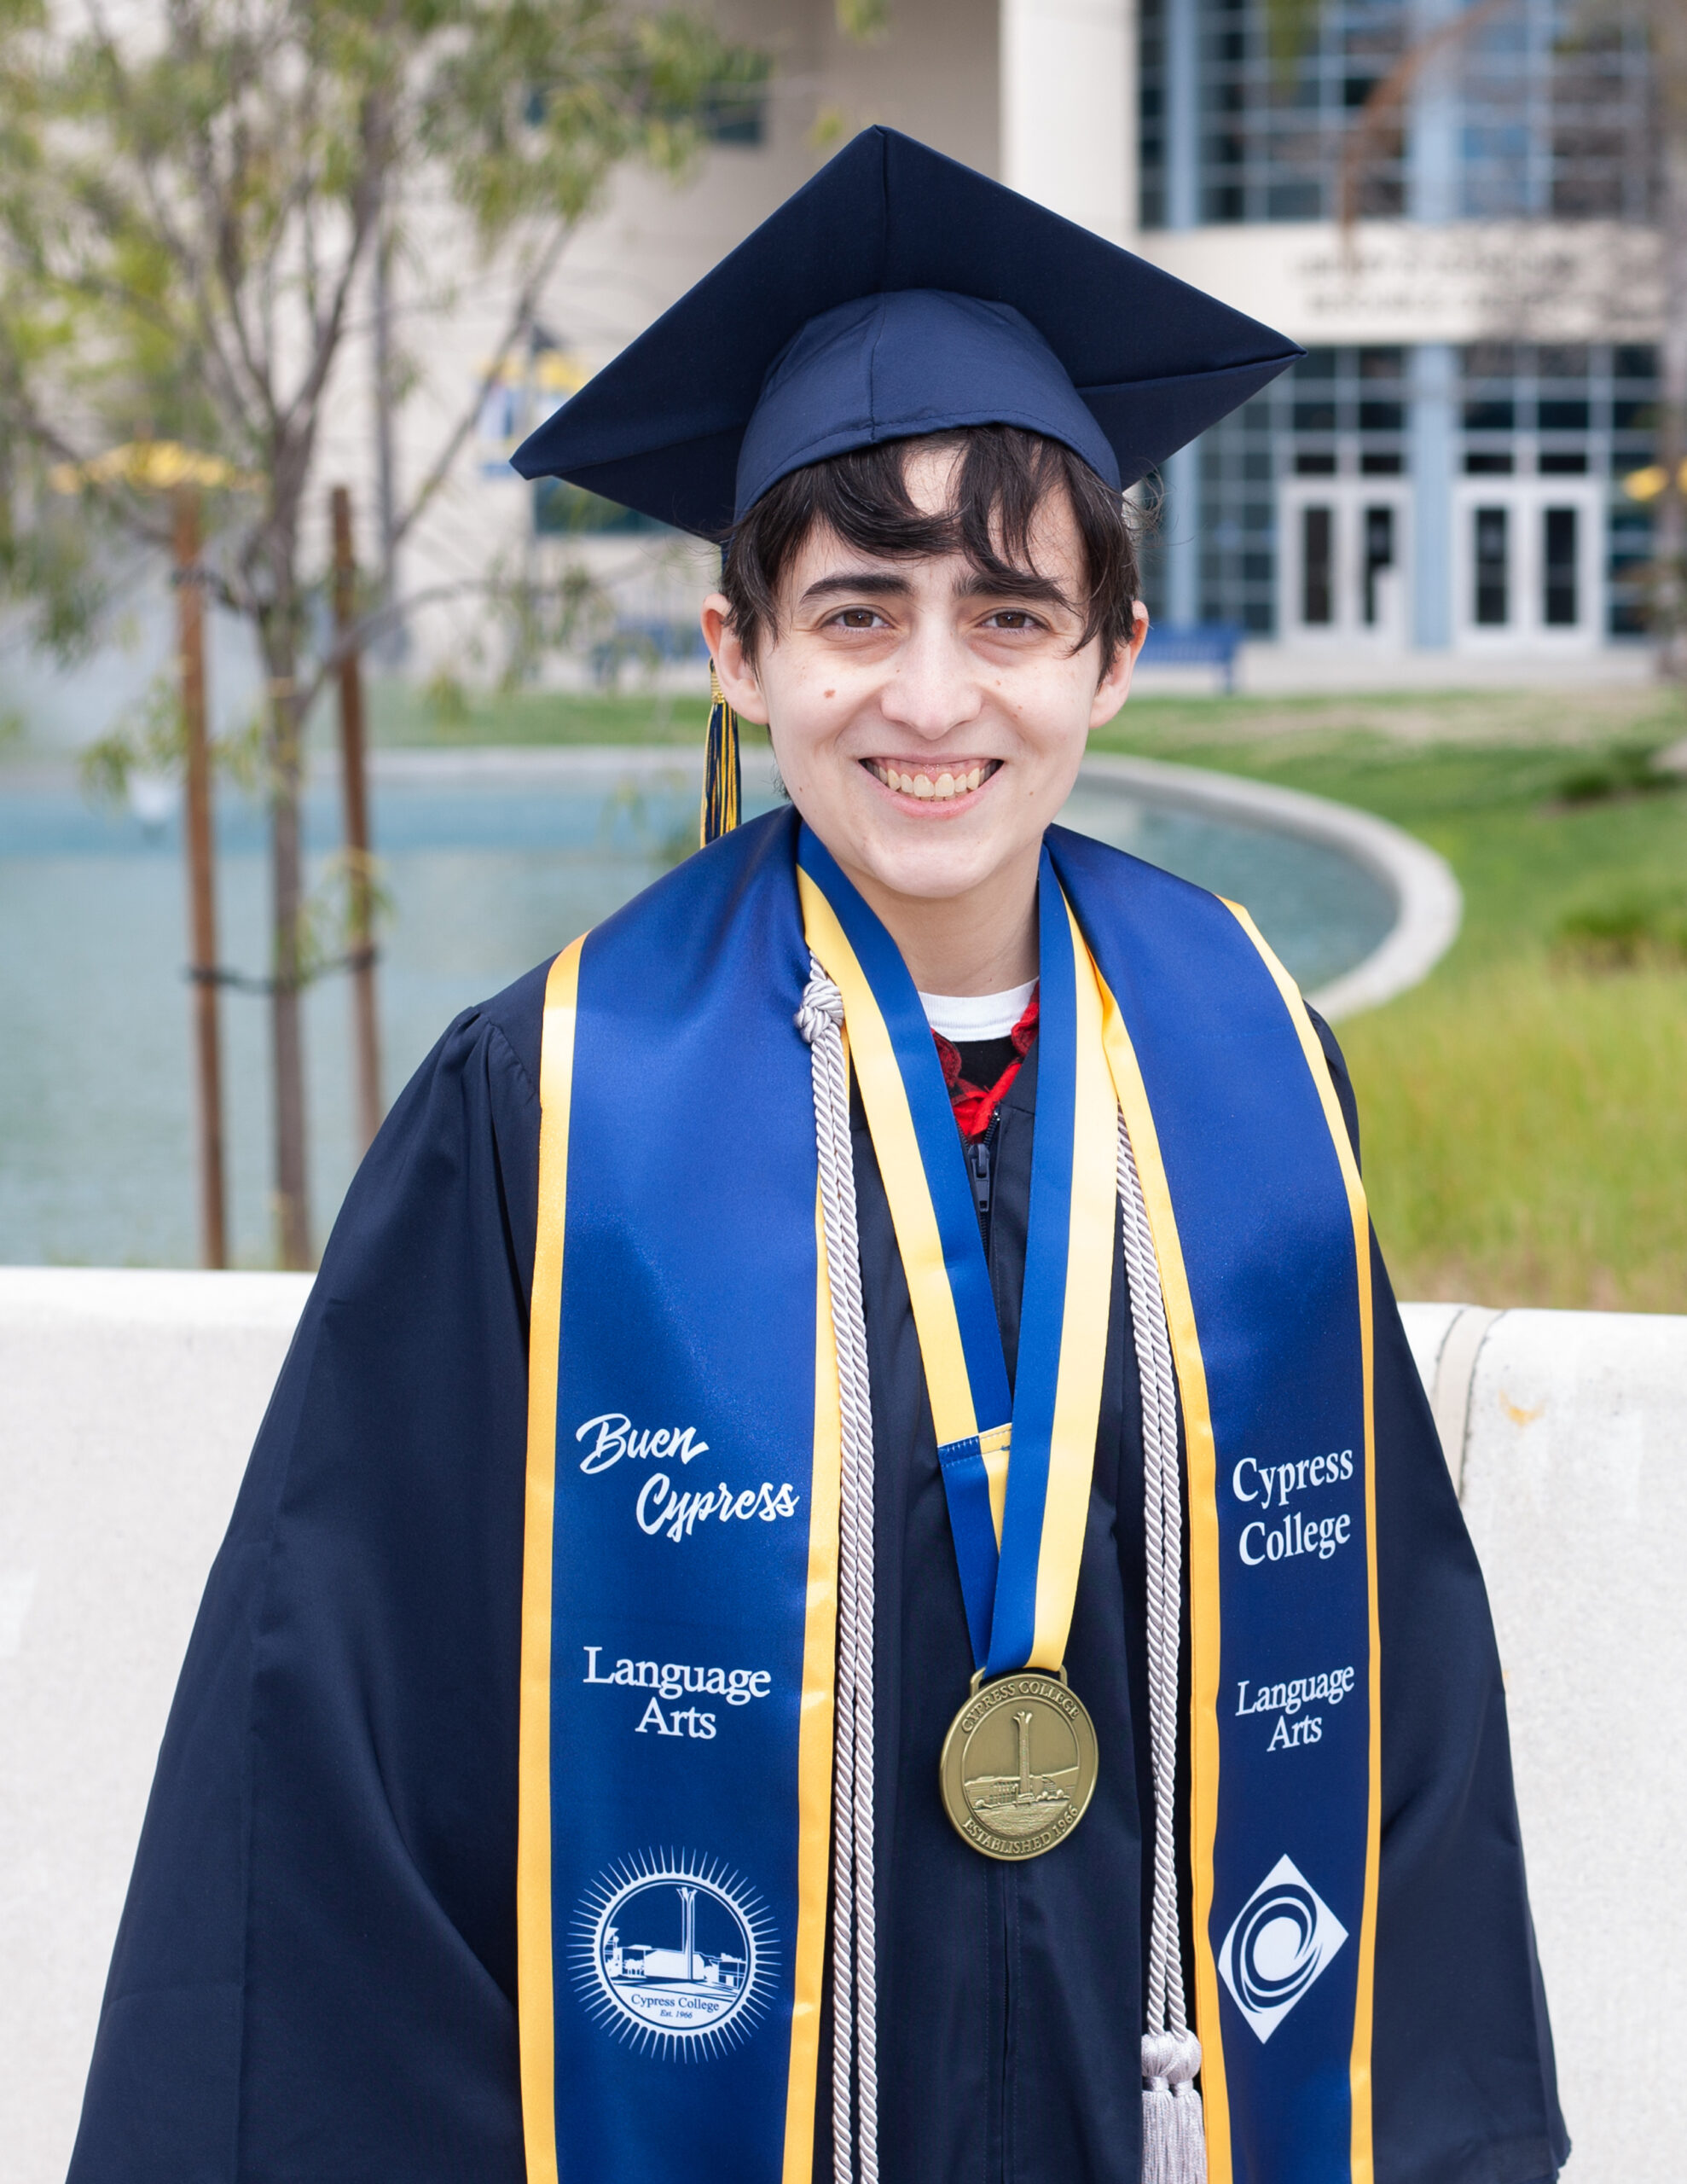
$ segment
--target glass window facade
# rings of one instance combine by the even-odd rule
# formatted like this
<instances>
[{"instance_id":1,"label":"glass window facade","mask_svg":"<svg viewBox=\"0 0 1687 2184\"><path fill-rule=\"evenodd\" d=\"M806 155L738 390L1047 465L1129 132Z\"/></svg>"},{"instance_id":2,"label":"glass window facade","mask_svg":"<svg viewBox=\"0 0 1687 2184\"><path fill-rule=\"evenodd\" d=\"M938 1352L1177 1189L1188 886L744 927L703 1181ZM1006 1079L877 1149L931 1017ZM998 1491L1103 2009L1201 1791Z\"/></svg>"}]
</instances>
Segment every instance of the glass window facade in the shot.
<instances>
[{"instance_id":1,"label":"glass window facade","mask_svg":"<svg viewBox=\"0 0 1687 2184\"><path fill-rule=\"evenodd\" d=\"M1198 443L1200 619L1238 624L1255 636L1277 635L1279 541L1277 513L1279 481L1298 478L1410 478L1413 374L1407 347L1319 348ZM1650 555L1650 514L1623 482L1654 462L1657 352L1646 345L1475 344L1459 351L1454 440L1458 471L1465 477L1588 478L1606 482L1609 636L1637 636L1643 630L1639 571ZM1188 514L1168 507L1146 543L1145 578L1151 613L1164 610L1166 542ZM1493 562L1488 590L1497 599L1511 541L1495 533L1478 542L1478 559ZM1320 558L1302 540L1297 563L1307 583ZM1546 543L1565 569L1574 557L1566 536ZM1559 592L1574 578L1561 573Z\"/></svg>"},{"instance_id":2,"label":"glass window facade","mask_svg":"<svg viewBox=\"0 0 1687 2184\"><path fill-rule=\"evenodd\" d=\"M1139 14L1141 218L1146 228L1167 224L1174 148L1168 119L1179 106L1172 76L1181 52L1192 54L1196 70L1193 200L1197 224L1321 219L1336 217L1343 200L1360 217L1418 214L1413 165L1433 102L1451 130L1455 168L1448 201L1430 217L1650 218L1661 189L1654 85L1644 26L1616 9L1591 11L1574 0L1518 0L1446 46L1401 98L1371 113L1356 138L1367 102L1417 37L1418 12L1408 0L1332 0L1303 9L1269 9L1263 0L1142 0ZM1196 35L1180 47L1169 35L1173 9L1193 13Z\"/></svg>"},{"instance_id":3,"label":"glass window facade","mask_svg":"<svg viewBox=\"0 0 1687 2184\"><path fill-rule=\"evenodd\" d=\"M1296 9L1255 0L1139 0L1140 212L1144 227L1370 218L1655 221L1661 202L1658 98L1642 12L1577 0L1522 0L1484 14L1398 78L1399 97L1366 106L1443 12L1410 0L1321 0ZM1543 628L1586 626L1591 531L1603 530L1604 634L1631 636L1642 631L1641 570L1650 555L1650 513L1622 484L1653 461L1657 357L1646 346L1494 341L1457 351L1448 446L1445 409L1414 411L1421 374L1410 347L1322 348L1202 439L1182 473L1184 507L1164 506L1145 552L1151 607L1165 601L1168 559L1178 554L1203 621L1237 623L1261 637L1277 634L1280 613L1303 625L1369 622L1363 599L1325 600L1331 566L1397 566L1404 580L1414 445L1435 448L1459 509L1488 509L1486 531L1464 525L1470 572L1459 579L1466 625L1483 629L1527 561ZM1287 480L1393 479L1396 489L1331 486L1327 507L1354 506L1360 528L1393 508L1394 541L1321 538L1319 496ZM1527 481L1567 481L1562 503ZM1283 581L1307 591L1284 604ZM1495 479L1492 501L1472 480Z\"/></svg>"}]
</instances>

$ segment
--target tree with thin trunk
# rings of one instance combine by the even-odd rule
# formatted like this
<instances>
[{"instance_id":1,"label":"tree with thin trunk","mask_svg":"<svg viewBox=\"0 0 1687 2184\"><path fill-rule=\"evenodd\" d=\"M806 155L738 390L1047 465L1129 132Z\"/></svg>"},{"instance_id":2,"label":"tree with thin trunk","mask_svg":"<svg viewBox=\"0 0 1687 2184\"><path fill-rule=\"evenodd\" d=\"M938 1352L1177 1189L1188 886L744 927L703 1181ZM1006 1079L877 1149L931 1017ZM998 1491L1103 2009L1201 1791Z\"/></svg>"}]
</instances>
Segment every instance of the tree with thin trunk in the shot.
<instances>
[{"instance_id":1,"label":"tree with thin trunk","mask_svg":"<svg viewBox=\"0 0 1687 2184\"><path fill-rule=\"evenodd\" d=\"M271 829L275 1197L283 1263L310 1264L300 990L307 975L299 823L303 723L344 648L363 643L403 607L386 580L393 558L442 491L507 361L528 342L540 300L571 236L619 165L637 160L678 178L694 160L720 103L756 94L766 61L683 9L641 15L606 0L154 0L106 12L101 0L0 0L0 587L29 603L31 635L65 653L96 639L126 552L154 555L169 544L169 506L157 491L165 450L191 450L218 528L200 576L213 598L252 629L266 680L265 737ZM306 512L321 496L319 448L328 402L345 397L343 363L407 205L424 196L454 224L480 280L504 295L503 326L483 379L426 455L402 500L384 452L383 575L372 610L342 634L321 611L323 573L308 564ZM389 402L397 367L383 357Z\"/></svg>"}]
</instances>

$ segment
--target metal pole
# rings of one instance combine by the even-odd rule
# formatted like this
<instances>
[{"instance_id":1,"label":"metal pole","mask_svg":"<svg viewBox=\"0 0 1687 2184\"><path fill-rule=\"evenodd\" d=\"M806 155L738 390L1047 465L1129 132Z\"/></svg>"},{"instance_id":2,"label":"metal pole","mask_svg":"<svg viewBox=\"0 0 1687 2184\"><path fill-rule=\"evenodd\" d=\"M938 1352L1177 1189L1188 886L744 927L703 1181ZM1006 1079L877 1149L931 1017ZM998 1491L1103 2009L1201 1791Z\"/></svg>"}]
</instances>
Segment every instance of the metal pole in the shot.
<instances>
[{"instance_id":1,"label":"metal pole","mask_svg":"<svg viewBox=\"0 0 1687 2184\"><path fill-rule=\"evenodd\" d=\"M368 824L363 699L359 648L352 647L341 658L338 676L345 841L349 870L349 926L360 1150L368 1150L382 1119L373 932L373 892ZM358 619L350 495L345 486L335 486L331 496L334 572L335 625L342 638Z\"/></svg>"},{"instance_id":2,"label":"metal pole","mask_svg":"<svg viewBox=\"0 0 1687 2184\"><path fill-rule=\"evenodd\" d=\"M206 1267L221 1269L227 1265L224 1166L210 767L206 723L203 594L199 569L200 543L199 497L194 486L177 486L174 499L174 543L182 710L186 746L187 780L185 844L188 870L190 942L196 1053L201 1256Z\"/></svg>"}]
</instances>

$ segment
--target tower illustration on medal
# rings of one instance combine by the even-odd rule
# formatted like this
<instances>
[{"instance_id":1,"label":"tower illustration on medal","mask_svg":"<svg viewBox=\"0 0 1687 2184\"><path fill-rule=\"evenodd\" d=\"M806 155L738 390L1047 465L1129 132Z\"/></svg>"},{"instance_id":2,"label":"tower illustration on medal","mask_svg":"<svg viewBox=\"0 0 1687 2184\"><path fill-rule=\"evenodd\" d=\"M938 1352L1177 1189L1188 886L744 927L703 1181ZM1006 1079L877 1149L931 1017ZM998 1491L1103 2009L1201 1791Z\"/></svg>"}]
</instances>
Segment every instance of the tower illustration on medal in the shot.
<instances>
[{"instance_id":1,"label":"tower illustration on medal","mask_svg":"<svg viewBox=\"0 0 1687 2184\"><path fill-rule=\"evenodd\" d=\"M1070 1763L1041 1773L1035 1771L1032 1756L1036 1712L1027 1706L1012 1711L1012 1721L1016 1734L1017 1771L1006 1774L964 1773L963 1784L969 1806L985 1824L1004 1835L1022 1836L1041 1832L1070 1807L1078 1774L1076 1748L1069 1734L1062 1741L1070 1753ZM980 1756L969 1750L969 1761Z\"/></svg>"},{"instance_id":2,"label":"tower illustration on medal","mask_svg":"<svg viewBox=\"0 0 1687 2184\"><path fill-rule=\"evenodd\" d=\"M945 1742L940 1769L943 1799L952 1821L971 1845L991 1856L1017 1860L1040 1855L1060 1842L1083 1815L1094 1786L1098 1760L1093 1728L1085 1708L1063 1682L1037 1673L1021 1673L983 1686L957 1716Z\"/></svg>"}]
</instances>

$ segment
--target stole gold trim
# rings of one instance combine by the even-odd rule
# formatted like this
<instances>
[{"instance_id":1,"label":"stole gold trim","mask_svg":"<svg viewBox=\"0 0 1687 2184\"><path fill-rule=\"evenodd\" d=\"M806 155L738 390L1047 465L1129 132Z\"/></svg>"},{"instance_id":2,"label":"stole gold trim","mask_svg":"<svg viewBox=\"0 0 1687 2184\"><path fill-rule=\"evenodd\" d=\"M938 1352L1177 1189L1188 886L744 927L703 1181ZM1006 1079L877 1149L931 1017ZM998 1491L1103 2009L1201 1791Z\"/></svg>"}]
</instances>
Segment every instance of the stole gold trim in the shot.
<instances>
[{"instance_id":1,"label":"stole gold trim","mask_svg":"<svg viewBox=\"0 0 1687 2184\"><path fill-rule=\"evenodd\" d=\"M841 1402L822 1210L817 1185L815 1217L817 1255L815 1417L803 1666L799 1720L797 1908L783 2184L811 2184L825 1964L831 1848L842 1445Z\"/></svg>"},{"instance_id":2,"label":"stole gold trim","mask_svg":"<svg viewBox=\"0 0 1687 2184\"><path fill-rule=\"evenodd\" d=\"M884 1019L844 931L820 888L799 868L798 886L807 944L841 990L851 1052L905 1269L939 1445L965 1439L979 1431L941 1237L898 1063ZM1007 1453L1004 1447L998 1459L1005 1484Z\"/></svg>"},{"instance_id":3,"label":"stole gold trim","mask_svg":"<svg viewBox=\"0 0 1687 2184\"><path fill-rule=\"evenodd\" d=\"M1111 1305L1117 1159L1117 1108L1103 1042L1104 1014L1099 972L1063 891L1074 959L1076 1029L1075 1102L1064 1309L1035 1593L1033 1646L1025 1665L1056 1672L1063 1668L1075 1600L1091 1496Z\"/></svg>"},{"instance_id":4,"label":"stole gold trim","mask_svg":"<svg viewBox=\"0 0 1687 2184\"><path fill-rule=\"evenodd\" d=\"M518 2010L523 2122L528 2184L558 2184L554 2098L554 2017L552 1932L549 1735L556 1415L569 1131L582 938L558 955L547 978L541 1048L538 1210L529 1341L529 1389L519 1697L519 1825L517 1863Z\"/></svg>"}]
</instances>

